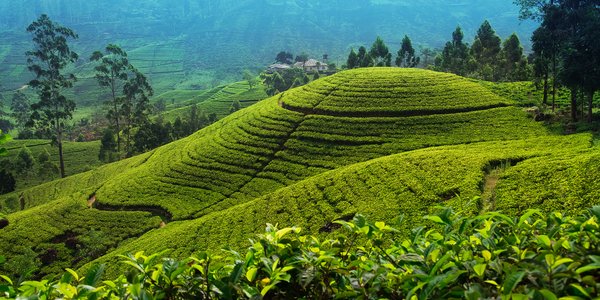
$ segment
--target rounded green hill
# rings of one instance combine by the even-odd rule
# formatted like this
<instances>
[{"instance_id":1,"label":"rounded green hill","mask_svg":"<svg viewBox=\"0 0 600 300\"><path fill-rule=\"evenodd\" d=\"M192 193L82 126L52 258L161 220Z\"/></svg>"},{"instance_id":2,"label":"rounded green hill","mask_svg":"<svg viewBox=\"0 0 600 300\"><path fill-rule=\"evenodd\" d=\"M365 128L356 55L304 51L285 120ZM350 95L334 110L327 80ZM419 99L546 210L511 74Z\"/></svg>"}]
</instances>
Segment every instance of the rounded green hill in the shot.
<instances>
[{"instance_id":1,"label":"rounded green hill","mask_svg":"<svg viewBox=\"0 0 600 300\"><path fill-rule=\"evenodd\" d=\"M527 116L521 109L478 84L455 75L415 69L373 68L346 71L264 100L235 113L188 137L139 156L27 190L21 196L27 210L8 215L9 225L1 230L0 252L9 257L19 256L23 247L30 247L45 259L43 273L53 273L65 266L78 266L97 257L81 258L82 240L91 231L103 233L104 251L121 246L124 241L132 247L145 243L147 250L180 245L179 254L209 248L218 249L228 243L234 246L262 228L265 222L287 222L298 225L311 224L311 230L347 213L365 211L377 219L388 219L409 203L396 204L388 211L376 213L402 195L411 195L411 202L420 203L411 214L420 213L423 207L443 201L453 203L456 193L468 198L478 194L485 172L481 169L497 160L508 159L512 162L548 155L561 148L590 152L589 137L565 140L559 137L535 147L529 145L531 139L548 135L547 129ZM432 156L422 163L424 156L408 153L400 159L385 159L391 155L431 147L453 145L459 147L451 151L422 152ZM349 167L362 177L358 184L342 170ZM454 182L447 187L441 180L427 180L442 174ZM478 151L501 151L502 154L477 157ZM455 159L465 162L447 169L443 163ZM201 236L203 241L185 248L177 239L189 243ZM488 146L467 150L477 142L491 142ZM360 203L372 203L371 208L350 199L350 194L362 199ZM502 191L507 194L518 188L505 185ZM291 185L310 182L311 189ZM380 169L391 175L380 176L372 172ZM137 242L132 243L151 228L156 228ZM360 164L374 159L382 159L376 164ZM44 230L30 232L41 225ZM517 145L520 150L508 155ZM406 178L395 178L401 174L408 174ZM575 147L581 140L584 146ZM561 147L551 147L553 142Z\"/></svg>"},{"instance_id":2,"label":"rounded green hill","mask_svg":"<svg viewBox=\"0 0 600 300\"><path fill-rule=\"evenodd\" d=\"M291 91L281 94L279 102L286 108L312 114L362 117L366 116L387 117L411 116L465 112L507 106L510 102L492 93L482 86L456 75L418 69L394 68L372 68L368 69L355 69L346 71Z\"/></svg>"}]
</instances>

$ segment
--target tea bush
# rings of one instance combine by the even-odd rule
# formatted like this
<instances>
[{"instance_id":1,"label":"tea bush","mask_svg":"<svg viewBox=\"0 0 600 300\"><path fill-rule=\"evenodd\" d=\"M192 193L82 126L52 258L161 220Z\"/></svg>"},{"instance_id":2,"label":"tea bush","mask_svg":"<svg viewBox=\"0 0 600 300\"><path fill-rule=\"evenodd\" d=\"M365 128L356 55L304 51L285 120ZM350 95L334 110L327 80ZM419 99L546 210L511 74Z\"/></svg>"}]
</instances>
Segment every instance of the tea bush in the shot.
<instances>
[{"instance_id":1,"label":"tea bush","mask_svg":"<svg viewBox=\"0 0 600 300\"><path fill-rule=\"evenodd\" d=\"M148 255L142 252L121 257L124 274L114 279L101 281L105 265L96 265L83 276L70 269L58 280L16 282L5 276L0 276L0 296L5 299L227 299L472 299L493 298L516 299L589 299L598 297L600 286L598 271L600 267L600 207L596 206L585 213L572 217L556 212L544 214L536 210L529 210L519 217L512 217L495 212L469 218L449 208L438 208L436 214L426 216L429 226L413 228L408 238L399 238L396 228L383 222L370 223L359 214L350 221L335 221L342 228L334 238L324 239L314 236L302 235L299 227L278 228L268 223L265 233L252 240L249 248L243 253L228 250L221 256L202 253L181 261L163 256L165 252Z\"/></svg>"}]
</instances>

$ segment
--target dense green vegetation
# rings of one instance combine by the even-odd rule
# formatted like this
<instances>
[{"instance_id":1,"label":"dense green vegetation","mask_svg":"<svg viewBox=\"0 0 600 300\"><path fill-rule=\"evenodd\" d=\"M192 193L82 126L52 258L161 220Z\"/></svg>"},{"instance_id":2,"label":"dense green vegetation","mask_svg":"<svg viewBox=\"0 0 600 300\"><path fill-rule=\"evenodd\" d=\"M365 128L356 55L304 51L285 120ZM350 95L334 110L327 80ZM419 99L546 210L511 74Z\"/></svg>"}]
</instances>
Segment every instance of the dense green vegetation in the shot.
<instances>
[{"instance_id":1,"label":"dense green vegetation","mask_svg":"<svg viewBox=\"0 0 600 300\"><path fill-rule=\"evenodd\" d=\"M449 208L436 208L434 214L423 217L428 221L428 227L414 227L406 238L399 237L397 229L383 222L370 223L361 215L354 216L351 221L336 220L331 226L342 227L332 239L301 234L301 227L278 228L268 223L266 232L251 240L251 245L246 252L227 251L224 258L203 252L184 260L163 257L165 252L147 255L142 252L120 257L128 269L127 274L110 281L102 281L106 265L95 265L83 276L70 269L60 279L52 281L13 281L7 277L1 277L0 290L7 299L27 297L89 299L139 298L158 299L281 299L372 299L376 298L397 299L479 299L483 298L532 299L578 299L592 298L598 296L598 279L596 275L600 265L597 251L600 244L600 207L596 206L585 213L572 218L557 212L544 214L537 210L530 210L515 218L493 211L471 218Z\"/></svg>"},{"instance_id":2,"label":"dense green vegetation","mask_svg":"<svg viewBox=\"0 0 600 300\"><path fill-rule=\"evenodd\" d=\"M6 272L15 272L14 262L33 262L17 269L33 269L37 275L56 274L64 266L79 267L97 258L103 261L115 261L118 254L143 250L155 252L174 247L173 255L182 258L200 250L219 250L227 244L237 250L267 222L301 226L313 234L326 233L332 221L359 213L388 222L403 213L409 225L417 224L432 205L443 204L461 208L471 215L499 207L516 215L531 205L547 211L560 209L576 212L595 202L596 178L597 152L589 135L552 136L543 125L534 121L512 101L494 94L478 83L453 75L424 70L375 68L345 71L262 101L232 114L188 137L135 157L39 186L0 198L12 212L21 205L27 209L7 215L8 225L2 229L3 242L0 248L10 262ZM532 171L561 186L581 187L584 181L590 184L584 189L548 188L529 175ZM89 249L90 239L98 241L99 249ZM240 84L237 95L245 94L248 89ZM31 233L39 224L44 224L44 231ZM568 205L559 201L573 198ZM213 95L228 93L218 89ZM469 201L479 195L479 202ZM35 257L44 260L39 266ZM410 227L401 228L406 235Z\"/></svg>"},{"instance_id":3,"label":"dense green vegetation","mask_svg":"<svg viewBox=\"0 0 600 300\"><path fill-rule=\"evenodd\" d=\"M22 190L25 188L34 186L44 182L53 180L59 178L58 167L59 156L57 147L51 145L51 141L45 140L30 140L12 140L4 145L8 151L7 156L0 158L2 165L1 169L13 172L16 178L17 186L17 190ZM98 158L99 144L98 140L93 142L64 142L65 167L67 171L67 175L72 175L90 170L100 165L101 163ZM31 168L19 168L18 165L20 164L18 156L20 151L25 148L31 152L31 156L34 161ZM43 159L46 153L48 159Z\"/></svg>"},{"instance_id":4,"label":"dense green vegetation","mask_svg":"<svg viewBox=\"0 0 600 300\"><path fill-rule=\"evenodd\" d=\"M559 208L576 212L591 203L599 203L594 197L595 184L577 194L571 192L582 185L582 178L573 174L587 174L585 182L598 182L595 176L586 171L598 167L596 151L589 148L589 136L582 135L567 139L561 137L503 142L490 142L466 146L451 146L413 151L353 165L307 179L246 203L190 221L171 223L165 228L151 232L105 257L114 261L115 255L140 250L156 252L169 248L174 249L173 255L184 256L188 253L206 249L216 251L227 245L238 249L248 237L244 232L258 232L261 228L260 224L271 222L287 226L298 225L313 233L326 231L332 221L358 213L390 222L402 214L408 226L419 224L423 213L440 204L452 205L473 214L495 207L516 213L532 206L548 211ZM560 182L564 187L550 192L534 177L529 179L525 174L536 171L542 173L547 181ZM573 201L568 205L560 203L559 195L571 195ZM499 169L501 178L496 184L490 175L494 169ZM483 196L488 180L494 194L487 197ZM579 161L570 167L562 161L581 152L570 162ZM472 202L471 198L481 196L479 202ZM522 195L518 194L531 186L531 190ZM405 227L402 233L406 234L409 227ZM552 168L555 163L561 167Z\"/></svg>"}]
</instances>

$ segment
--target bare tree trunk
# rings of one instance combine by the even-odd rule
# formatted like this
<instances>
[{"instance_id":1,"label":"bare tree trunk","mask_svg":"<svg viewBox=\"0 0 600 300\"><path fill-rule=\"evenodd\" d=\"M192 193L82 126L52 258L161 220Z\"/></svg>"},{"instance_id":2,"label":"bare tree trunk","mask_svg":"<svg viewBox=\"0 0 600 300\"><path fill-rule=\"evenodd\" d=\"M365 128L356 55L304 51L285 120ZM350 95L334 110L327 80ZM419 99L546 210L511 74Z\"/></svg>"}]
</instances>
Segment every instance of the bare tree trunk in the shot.
<instances>
[{"instance_id":1,"label":"bare tree trunk","mask_svg":"<svg viewBox=\"0 0 600 300\"><path fill-rule=\"evenodd\" d=\"M571 91L571 117L573 122L577 122L577 90L576 88L572 88Z\"/></svg>"},{"instance_id":2,"label":"bare tree trunk","mask_svg":"<svg viewBox=\"0 0 600 300\"><path fill-rule=\"evenodd\" d=\"M543 89L543 102L544 106L546 106L548 102L548 90L549 88L548 83L548 79L549 75L548 72L545 72L544 76Z\"/></svg>"},{"instance_id":3,"label":"bare tree trunk","mask_svg":"<svg viewBox=\"0 0 600 300\"><path fill-rule=\"evenodd\" d=\"M63 152L62 133L62 129L58 120L57 121L57 140L59 156L59 162L60 174L61 178L66 178L65 174L64 157Z\"/></svg>"},{"instance_id":4,"label":"bare tree trunk","mask_svg":"<svg viewBox=\"0 0 600 300\"><path fill-rule=\"evenodd\" d=\"M556 54L553 53L552 58L552 72L553 76L552 87L552 112L556 111L555 110L556 94L557 87L556 86L556 63L557 65L556 58ZM574 96L572 94L572 100Z\"/></svg>"},{"instance_id":5,"label":"bare tree trunk","mask_svg":"<svg viewBox=\"0 0 600 300\"><path fill-rule=\"evenodd\" d=\"M587 95L588 99L588 122L591 123L592 123L593 119L593 101L594 91L588 91Z\"/></svg>"},{"instance_id":6,"label":"bare tree trunk","mask_svg":"<svg viewBox=\"0 0 600 300\"><path fill-rule=\"evenodd\" d=\"M579 98L581 103L581 108L580 115L581 119L584 119L585 117L585 93L582 89L579 94Z\"/></svg>"},{"instance_id":7,"label":"bare tree trunk","mask_svg":"<svg viewBox=\"0 0 600 300\"><path fill-rule=\"evenodd\" d=\"M112 74L112 80L111 87L113 102L113 106L115 117L116 132L117 142L117 153L120 153L121 146L120 131L119 116L118 107L116 96L115 76L116 75Z\"/></svg>"}]
</instances>

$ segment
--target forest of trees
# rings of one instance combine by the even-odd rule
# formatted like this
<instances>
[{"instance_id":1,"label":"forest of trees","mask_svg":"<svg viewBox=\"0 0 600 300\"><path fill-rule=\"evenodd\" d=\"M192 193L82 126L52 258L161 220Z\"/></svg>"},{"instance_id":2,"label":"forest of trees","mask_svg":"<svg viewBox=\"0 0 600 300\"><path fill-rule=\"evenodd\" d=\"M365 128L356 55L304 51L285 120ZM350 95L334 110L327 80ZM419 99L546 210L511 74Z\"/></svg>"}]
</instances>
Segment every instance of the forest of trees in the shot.
<instances>
[{"instance_id":1,"label":"forest of trees","mask_svg":"<svg viewBox=\"0 0 600 300\"><path fill-rule=\"evenodd\" d=\"M578 108L586 106L588 123L593 122L593 96L600 88L600 14L598 10L599 1L589 0L578 1L564 0L536 1L520 0L514 2L521 7L521 19L532 19L540 22L540 26L531 37L533 52L526 56L518 36L514 32L503 41L496 33L489 21L484 21L479 28L471 44L467 43L462 29L458 26L452 34L452 39L439 51L428 48L421 49L420 55L416 54L409 36L404 36L394 64L399 67L422 67L488 81L519 81L534 80L543 90L542 104L555 110L557 93L560 86L569 89L571 93L570 113L572 122L578 121ZM391 66L391 53L381 38L377 37L370 49L362 46L356 51L351 48L345 67L349 69L376 66ZM435 56L434 62L430 63L431 56ZM424 57L424 62L420 63L420 57Z\"/></svg>"},{"instance_id":2,"label":"forest of trees","mask_svg":"<svg viewBox=\"0 0 600 300\"><path fill-rule=\"evenodd\" d=\"M543 102L547 105L549 92L552 97L552 108L555 109L555 103L557 86L561 85L569 89L571 93L571 119L576 122L578 118L577 110L579 101L587 101L587 122L592 122L593 114L592 110L594 93L600 89L600 29L600 14L599 10L600 2L592 0L561 0L539 1L520 0L515 1L521 8L521 18L538 20L541 24L534 32L532 36L533 48L533 59L536 80L543 82L544 97Z\"/></svg>"},{"instance_id":3,"label":"forest of trees","mask_svg":"<svg viewBox=\"0 0 600 300\"><path fill-rule=\"evenodd\" d=\"M512 34L503 43L488 21L484 21L479 29L472 45L463 42L464 36L461 28L457 27L452 34L452 40L446 43L445 47L436 56L436 51L429 48L422 48L418 55L408 35L403 38L395 60L395 67L418 67L431 68L435 70L454 73L459 75L491 81L519 81L531 79L532 68L523 52L523 48L517 34ZM391 66L392 55L382 39L378 36L370 49L362 46L356 51L352 48L345 65L348 69L377 66ZM430 60L431 56L435 56L435 61ZM421 65L421 56L425 57Z\"/></svg>"}]
</instances>

